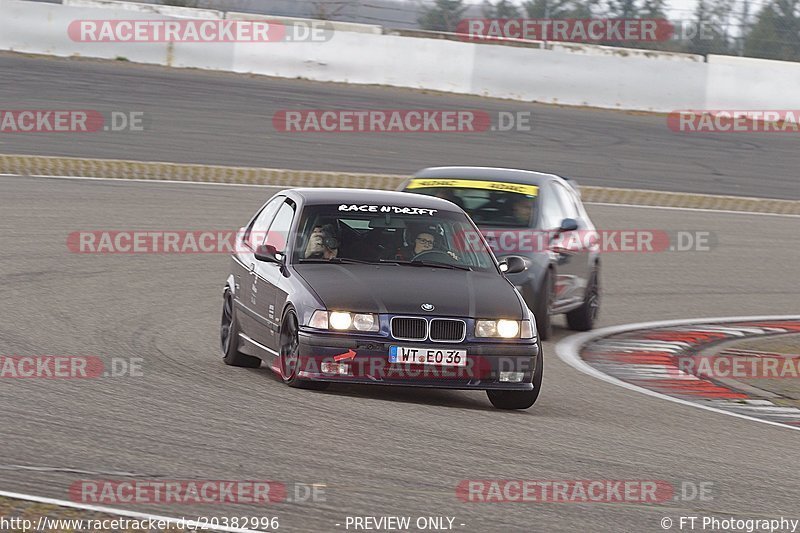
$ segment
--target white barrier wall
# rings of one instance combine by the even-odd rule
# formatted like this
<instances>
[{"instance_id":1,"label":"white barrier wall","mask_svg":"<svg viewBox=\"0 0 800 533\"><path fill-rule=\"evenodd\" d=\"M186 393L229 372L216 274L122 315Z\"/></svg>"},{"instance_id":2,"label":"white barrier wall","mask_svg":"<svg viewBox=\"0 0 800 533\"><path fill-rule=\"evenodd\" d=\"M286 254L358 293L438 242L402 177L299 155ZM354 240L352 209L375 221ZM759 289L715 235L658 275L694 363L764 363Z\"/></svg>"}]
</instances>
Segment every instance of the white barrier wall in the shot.
<instances>
[{"instance_id":1,"label":"white barrier wall","mask_svg":"<svg viewBox=\"0 0 800 533\"><path fill-rule=\"evenodd\" d=\"M709 76L706 91L706 109L740 109L744 110L781 109L800 110L800 63L728 56L708 55Z\"/></svg>"},{"instance_id":2,"label":"white barrier wall","mask_svg":"<svg viewBox=\"0 0 800 533\"><path fill-rule=\"evenodd\" d=\"M83 19L145 19L174 20L173 15L187 19L187 9L153 11L152 6L133 12L123 3L93 0L67 0L78 5L64 5L13 0L0 0L0 49L60 56L79 56L111 59L122 58L136 62L260 74L280 77L419 88L539 102L665 112L680 109L735 109L800 108L800 64L716 56L706 63L698 56L575 45L555 45L552 50L533 48L478 44L442 39L377 34L368 29L353 33L339 27L328 42L226 43L88 43L71 41L67 32L70 22ZM216 18L218 12L203 11L202 18ZM86 7L98 3L104 7Z\"/></svg>"},{"instance_id":3,"label":"white barrier wall","mask_svg":"<svg viewBox=\"0 0 800 533\"><path fill-rule=\"evenodd\" d=\"M335 34L332 40L326 43L271 43L266 45L255 43L238 43L235 54L234 71L284 77L299 77L321 81L331 81L364 84L376 84L429 89L460 93L469 93L474 44L391 36L341 32Z\"/></svg>"},{"instance_id":4,"label":"white barrier wall","mask_svg":"<svg viewBox=\"0 0 800 533\"><path fill-rule=\"evenodd\" d=\"M66 6L81 7L87 7L123 10L144 13L152 13L179 18L204 19L222 19L224 14L223 12L215 10L192 8L155 4L149 4L116 0L62 0L62 4Z\"/></svg>"},{"instance_id":5,"label":"white barrier wall","mask_svg":"<svg viewBox=\"0 0 800 533\"><path fill-rule=\"evenodd\" d=\"M705 96L706 65L687 56L648 57L641 55L599 54L587 54L561 49L550 50L483 45L476 46L471 93L492 95L497 97L572 105L585 105L594 107L668 111L689 107L693 108L702 107Z\"/></svg>"}]
</instances>

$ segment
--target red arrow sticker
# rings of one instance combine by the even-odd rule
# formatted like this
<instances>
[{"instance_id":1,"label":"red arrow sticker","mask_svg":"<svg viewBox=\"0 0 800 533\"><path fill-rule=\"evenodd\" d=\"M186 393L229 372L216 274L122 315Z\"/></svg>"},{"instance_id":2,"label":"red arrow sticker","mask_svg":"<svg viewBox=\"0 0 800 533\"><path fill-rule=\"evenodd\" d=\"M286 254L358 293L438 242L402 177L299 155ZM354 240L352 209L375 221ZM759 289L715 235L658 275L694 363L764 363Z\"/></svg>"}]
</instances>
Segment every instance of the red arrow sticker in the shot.
<instances>
[{"instance_id":1,"label":"red arrow sticker","mask_svg":"<svg viewBox=\"0 0 800 533\"><path fill-rule=\"evenodd\" d=\"M345 353L334 356L334 361L338 362L344 360L348 360L352 359L356 356L356 352L355 352L351 349L347 349L349 350Z\"/></svg>"}]
</instances>

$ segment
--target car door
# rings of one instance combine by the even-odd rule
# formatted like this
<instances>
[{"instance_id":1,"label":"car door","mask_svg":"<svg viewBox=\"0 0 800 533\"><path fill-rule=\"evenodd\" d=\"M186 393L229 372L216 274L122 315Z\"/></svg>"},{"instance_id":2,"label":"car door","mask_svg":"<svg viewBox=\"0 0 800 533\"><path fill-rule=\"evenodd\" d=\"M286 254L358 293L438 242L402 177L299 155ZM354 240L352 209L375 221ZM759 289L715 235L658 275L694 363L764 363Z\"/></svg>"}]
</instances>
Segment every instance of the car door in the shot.
<instances>
[{"instance_id":1,"label":"car door","mask_svg":"<svg viewBox=\"0 0 800 533\"><path fill-rule=\"evenodd\" d=\"M254 340L278 353L280 347L279 333L282 308L286 298L285 281L286 270L283 264L257 261L252 291L255 296L256 319L260 322ZM291 228L295 215L296 207L292 199L285 199L279 208L268 230L264 244L274 246L277 254L281 254L285 257Z\"/></svg>"},{"instance_id":2,"label":"car door","mask_svg":"<svg viewBox=\"0 0 800 533\"><path fill-rule=\"evenodd\" d=\"M237 306L237 316L240 326L241 332L251 338L255 338L258 330L258 322L256 318L256 293L257 287L253 283L257 261L254 256L255 248L265 241L268 229L285 198L281 196L270 200L253 219L243 235L241 243L237 250L233 260L235 281L238 288L235 301Z\"/></svg>"},{"instance_id":3,"label":"car door","mask_svg":"<svg viewBox=\"0 0 800 533\"><path fill-rule=\"evenodd\" d=\"M554 252L558 254L560 291L557 306L563 306L570 307L583 301L586 285L588 281L589 246L585 237L587 228L576 203L574 195L565 185L557 181L553 181L550 185L559 204L564 218L574 219L578 224L578 230L566 232L558 237L554 243Z\"/></svg>"}]
</instances>

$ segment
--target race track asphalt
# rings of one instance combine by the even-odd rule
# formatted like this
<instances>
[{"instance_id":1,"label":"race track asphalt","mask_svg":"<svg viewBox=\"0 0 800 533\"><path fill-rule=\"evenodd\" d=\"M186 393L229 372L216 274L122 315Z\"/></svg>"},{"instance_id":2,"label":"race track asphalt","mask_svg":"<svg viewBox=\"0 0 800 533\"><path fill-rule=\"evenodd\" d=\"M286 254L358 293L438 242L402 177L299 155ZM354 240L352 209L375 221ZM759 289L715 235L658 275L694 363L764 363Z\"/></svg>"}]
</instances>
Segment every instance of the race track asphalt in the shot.
<instances>
[{"instance_id":1,"label":"race track asphalt","mask_svg":"<svg viewBox=\"0 0 800 533\"><path fill-rule=\"evenodd\" d=\"M0 52L0 109L86 109L102 111L144 112L145 131L131 132L0 134L0 153L9 153L178 162L318 170L332 170L407 174L428 166L465 165L516 167L568 175L587 185L791 199L800 199L797 171L800 166L800 135L791 133L677 133L668 129L666 115L561 107L383 87L346 85L139 65L125 62L46 58ZM491 131L480 133L287 133L276 130L271 119L279 110L369 110L414 109L486 111L497 125L498 112L530 113L531 127L526 131Z\"/></svg>"},{"instance_id":2,"label":"race track asphalt","mask_svg":"<svg viewBox=\"0 0 800 533\"><path fill-rule=\"evenodd\" d=\"M524 412L493 411L483 393L335 386L324 394L287 388L265 368L250 370L225 366L218 355L217 340L222 287L230 259L223 255L82 255L69 252L65 243L69 232L98 229L227 229L240 227L273 191L268 188L211 185L0 177L0 267L3 285L0 355L96 355L102 358L142 358L143 376L79 380L4 379L0 386L0 428L3 452L0 471L1 489L66 499L69 486L78 479L121 479L110 472L125 472L147 479L260 479L325 484L326 502L280 504L265 508L242 505L118 505L133 510L176 516L224 515L279 516L282 531L338 531L348 515L455 516L458 531L661 531L660 518L693 515L750 518L798 518L797 432L682 406L609 385L572 369L554 356L554 342L544 343L546 376L542 396L534 408ZM719 243L711 252L604 254L601 326L659 319L737 315L798 314L800 290L792 273L798 262L797 218L627 207L588 206L598 227L710 231ZM455 488L464 479L613 480L665 480L679 487L683 483L713 482L713 501L669 501L662 504L464 503L455 498ZM185 140L150 152L140 144L128 156L193 158ZM216 79L217 75L152 70L167 95L177 89L166 81L168 77ZM111 148L64 141L51 150L111 155ZM390 155L368 150L360 165L377 165L380 159L402 167L404 148ZM66 72L19 71L21 85ZM89 75L86 91L109 96L122 82L108 81L107 91L99 91ZM196 157L223 158L224 148L211 146ZM554 340L570 334L559 317ZM269 155L251 155L253 163L270 163ZM76 63L91 73L108 67ZM58 92L39 91L43 103ZM317 156L303 166L325 166ZM128 86L145 98L146 86ZM199 129L209 117L193 117ZM623 121L650 121L642 117L624 117ZM592 144L583 155L603 150ZM243 77L246 86L263 82ZM73 89L64 89L63 104ZM353 89L358 95L374 89Z\"/></svg>"}]
</instances>

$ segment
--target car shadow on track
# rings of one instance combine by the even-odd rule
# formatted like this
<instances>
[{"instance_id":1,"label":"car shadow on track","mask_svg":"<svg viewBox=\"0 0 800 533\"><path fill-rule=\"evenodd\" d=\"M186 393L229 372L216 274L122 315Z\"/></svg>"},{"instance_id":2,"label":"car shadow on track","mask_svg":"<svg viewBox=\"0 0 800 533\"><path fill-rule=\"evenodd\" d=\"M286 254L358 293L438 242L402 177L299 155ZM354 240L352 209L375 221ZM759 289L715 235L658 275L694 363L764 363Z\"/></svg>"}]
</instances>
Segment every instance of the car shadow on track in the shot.
<instances>
[{"instance_id":1,"label":"car shadow on track","mask_svg":"<svg viewBox=\"0 0 800 533\"><path fill-rule=\"evenodd\" d=\"M323 396L338 396L401 403L428 405L447 408L466 409L484 411L496 411L490 403L484 391L472 391L401 386L397 385L332 383L327 390L321 391L306 390L298 392ZM247 369L248 372L267 377L278 386L287 387L276 373L263 364L259 369ZM507 411L521 413L527 411Z\"/></svg>"},{"instance_id":2,"label":"car shadow on track","mask_svg":"<svg viewBox=\"0 0 800 533\"><path fill-rule=\"evenodd\" d=\"M334 384L322 394L361 398L399 403L419 404L450 408L490 411L494 410L483 391L471 391L436 389L403 386Z\"/></svg>"}]
</instances>

